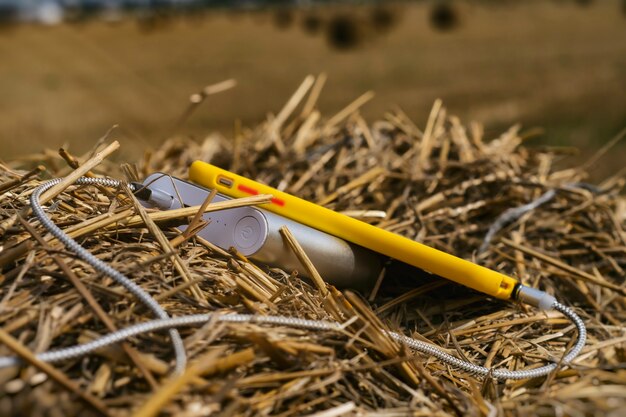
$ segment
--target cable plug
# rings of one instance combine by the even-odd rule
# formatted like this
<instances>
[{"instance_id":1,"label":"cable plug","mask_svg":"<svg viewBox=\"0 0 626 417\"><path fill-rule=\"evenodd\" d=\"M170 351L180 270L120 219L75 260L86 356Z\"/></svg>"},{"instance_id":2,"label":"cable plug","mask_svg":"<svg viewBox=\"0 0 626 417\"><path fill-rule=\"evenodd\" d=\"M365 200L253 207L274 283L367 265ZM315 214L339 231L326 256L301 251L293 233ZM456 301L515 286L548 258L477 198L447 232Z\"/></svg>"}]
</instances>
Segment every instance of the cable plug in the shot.
<instances>
[{"instance_id":1,"label":"cable plug","mask_svg":"<svg viewBox=\"0 0 626 417\"><path fill-rule=\"evenodd\" d=\"M134 195L139 199L147 202L154 206L164 210L169 210L172 206L174 200L174 196L157 189L153 189L149 188L143 184L134 182L129 184L132 190Z\"/></svg>"},{"instance_id":2,"label":"cable plug","mask_svg":"<svg viewBox=\"0 0 626 417\"><path fill-rule=\"evenodd\" d=\"M533 306L538 308L542 310L549 310L553 308L556 301L555 297L552 296L543 291L534 288L521 285L517 292L517 300Z\"/></svg>"}]
</instances>

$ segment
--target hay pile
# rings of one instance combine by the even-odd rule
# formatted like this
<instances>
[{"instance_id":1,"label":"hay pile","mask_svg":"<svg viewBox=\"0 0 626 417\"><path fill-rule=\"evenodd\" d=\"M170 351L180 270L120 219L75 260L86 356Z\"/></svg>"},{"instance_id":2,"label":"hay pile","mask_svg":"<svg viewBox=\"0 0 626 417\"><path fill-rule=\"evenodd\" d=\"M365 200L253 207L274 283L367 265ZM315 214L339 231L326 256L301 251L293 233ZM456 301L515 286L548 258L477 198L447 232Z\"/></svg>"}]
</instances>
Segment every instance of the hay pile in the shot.
<instances>
[{"instance_id":1,"label":"hay pile","mask_svg":"<svg viewBox=\"0 0 626 417\"><path fill-rule=\"evenodd\" d=\"M49 213L57 225L72 232L86 249L126 274L154 296L171 316L211 311L274 314L348 322L343 334L247 324L210 323L199 328L180 328L192 364L182 377L168 376L173 354L165 331L147 334L83 358L55 365L52 369L24 366L0 370L0 416L155 415L195 416L404 415L618 415L626 404L624 269L626 265L626 200L619 195L625 181L619 175L595 186L581 184L586 175L582 169L555 169L556 153L523 148L524 135L516 125L496 138L486 137L478 123L466 128L437 102L423 131L398 110L369 125L359 116L358 108L372 96L365 95L332 118L324 119L314 107L324 79L307 79L281 112L254 129L237 129L231 141L212 135L201 143L175 137L137 163L122 169L107 159L93 172L131 180L158 169L184 178L188 164L197 159L210 161L338 211L351 211L368 222L517 277L525 283L546 290L581 314L589 329L589 342L579 359L544 379L502 383L478 379L409 350L386 337L381 329L390 329L428 340L471 362L516 370L559 359L575 336L575 328L558 314L496 301L451 283L390 263L382 280L366 295L323 288L301 279L294 272L255 266L236 254L220 251L194 237L184 242L171 223L160 224L167 243L163 245L145 224L130 225L124 220L92 227L93 219L134 210L128 195L94 187L68 188L53 201ZM17 347L0 346L0 355L14 355L17 348L34 353L87 341L112 329L152 319L151 315L110 278L93 274L92 269L66 251L35 221L24 216L29 194L45 177L65 175L72 170L58 155L48 152L33 159L47 167L47 173L36 169L25 177L24 161L0 166L0 230L1 236L0 321L2 340L17 339ZM498 229L484 251L477 254L491 225L508 209L528 203L549 190L556 190L554 198Z\"/></svg>"}]
</instances>

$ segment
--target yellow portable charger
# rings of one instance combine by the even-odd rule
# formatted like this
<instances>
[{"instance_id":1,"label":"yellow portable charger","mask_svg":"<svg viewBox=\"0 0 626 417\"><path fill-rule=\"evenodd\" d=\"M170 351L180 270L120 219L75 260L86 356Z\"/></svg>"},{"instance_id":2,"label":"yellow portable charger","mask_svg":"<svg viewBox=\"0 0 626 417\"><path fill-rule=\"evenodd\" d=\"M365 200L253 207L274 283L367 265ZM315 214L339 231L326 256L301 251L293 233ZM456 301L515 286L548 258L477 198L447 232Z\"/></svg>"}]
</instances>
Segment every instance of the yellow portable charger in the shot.
<instances>
[{"instance_id":1,"label":"yellow portable charger","mask_svg":"<svg viewBox=\"0 0 626 417\"><path fill-rule=\"evenodd\" d=\"M396 234L355 219L228 171L202 161L196 161L190 166L189 175L190 180L205 187L215 189L219 192L234 198L244 197L259 194L273 194L272 202L259 206L264 209L387 256L495 297L506 300L513 298L515 289L519 286L519 282L513 278Z\"/></svg>"}]
</instances>

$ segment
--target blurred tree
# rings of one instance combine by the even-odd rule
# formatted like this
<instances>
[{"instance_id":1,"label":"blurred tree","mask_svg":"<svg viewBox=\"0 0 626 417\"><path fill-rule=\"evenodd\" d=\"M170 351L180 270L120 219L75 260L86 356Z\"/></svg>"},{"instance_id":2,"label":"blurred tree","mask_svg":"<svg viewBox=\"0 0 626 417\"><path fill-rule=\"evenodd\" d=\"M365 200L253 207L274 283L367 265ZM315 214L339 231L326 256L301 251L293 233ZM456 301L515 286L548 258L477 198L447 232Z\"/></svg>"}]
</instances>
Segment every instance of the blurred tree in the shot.
<instances>
[{"instance_id":1,"label":"blurred tree","mask_svg":"<svg viewBox=\"0 0 626 417\"><path fill-rule=\"evenodd\" d=\"M456 28L460 22L459 14L457 9L449 0L443 0L436 3L431 10L430 17L430 21L433 27L441 31L448 31Z\"/></svg>"},{"instance_id":2,"label":"blurred tree","mask_svg":"<svg viewBox=\"0 0 626 417\"><path fill-rule=\"evenodd\" d=\"M346 50L356 47L362 39L356 19L351 16L346 14L333 16L329 22L327 30L327 38L330 45L338 49Z\"/></svg>"}]
</instances>

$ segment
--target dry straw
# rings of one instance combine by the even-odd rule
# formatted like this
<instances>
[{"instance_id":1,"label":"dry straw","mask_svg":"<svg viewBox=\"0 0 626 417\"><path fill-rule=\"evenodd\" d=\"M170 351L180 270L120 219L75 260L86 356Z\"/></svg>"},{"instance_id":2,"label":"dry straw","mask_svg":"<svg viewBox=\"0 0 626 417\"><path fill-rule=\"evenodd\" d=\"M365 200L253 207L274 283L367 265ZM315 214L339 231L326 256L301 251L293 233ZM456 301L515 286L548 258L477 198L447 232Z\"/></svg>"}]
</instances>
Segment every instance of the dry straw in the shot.
<instances>
[{"instance_id":1,"label":"dry straw","mask_svg":"<svg viewBox=\"0 0 626 417\"><path fill-rule=\"evenodd\" d=\"M523 146L524 133L516 126L496 137L487 137L478 123L466 128L437 101L422 129L399 109L368 125L358 111L373 95L368 92L333 116L324 119L315 107L326 77L308 77L278 115L252 129L238 128L232 143L210 135L202 144L176 136L137 164L135 172L165 171L184 178L190 161L205 159L334 209L358 214L363 220L506 273L549 292L583 316L589 329L589 343L579 358L542 380L500 383L478 379L413 352L387 337L384 330L397 330L434 343L471 362L512 369L532 368L549 360L559 361L575 331L562 316L495 301L445 281L389 263L374 290L361 296L326 286L321 275L314 283L301 280L296 272L254 265L238 253L222 250L190 233L183 237L173 226L191 220L196 231L204 225L194 217L200 206L169 213L140 213L127 194L99 188L65 187L48 205L51 218L97 256L134 279L173 316L214 311L286 315L312 319L339 320L345 324L343 332L318 332L252 324L216 324L181 330L191 361L185 374L170 376L172 352L165 332L144 335L86 357L48 367L33 359L33 353L87 341L112 330L150 319L151 315L108 277L99 276L53 241L36 221L18 216L27 213L28 195L46 176L64 176L76 169L122 178L121 170L101 153L93 158L46 152L29 160L48 167L47 174L21 160L0 165L0 327L0 355L19 354L29 365L0 370L0 415L64 416L87 415L253 416L424 415L619 415L626 404L625 341L626 200L620 195L625 179L618 174L593 187L582 184L588 174L580 168L560 168L558 150L542 151ZM477 253L491 224L506 210L529 203L551 189L555 197L500 228L482 254ZM285 230L288 241L310 275L314 267ZM263 196L243 204L265 202ZM209 203L202 210L212 210L218 203Z\"/></svg>"}]
</instances>

